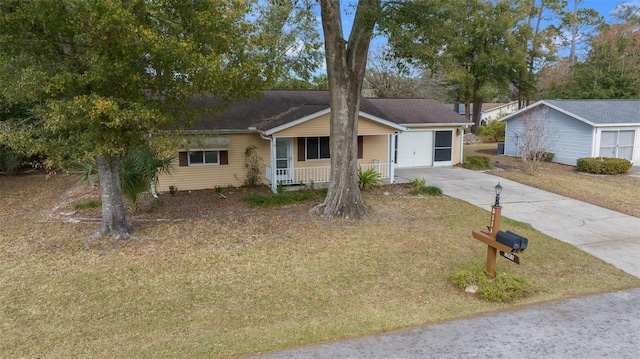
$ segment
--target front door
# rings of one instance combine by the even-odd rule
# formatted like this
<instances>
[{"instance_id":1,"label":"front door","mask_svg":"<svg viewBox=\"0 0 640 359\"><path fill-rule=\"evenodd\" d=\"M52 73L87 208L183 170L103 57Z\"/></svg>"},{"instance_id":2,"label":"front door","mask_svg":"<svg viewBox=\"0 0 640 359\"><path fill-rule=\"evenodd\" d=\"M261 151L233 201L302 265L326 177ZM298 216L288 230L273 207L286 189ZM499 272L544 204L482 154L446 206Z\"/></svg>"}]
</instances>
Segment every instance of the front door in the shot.
<instances>
[{"instance_id":1,"label":"front door","mask_svg":"<svg viewBox=\"0 0 640 359\"><path fill-rule=\"evenodd\" d=\"M290 183L293 179L293 163L292 158L293 148L293 143L292 138L276 138L276 156L275 160L276 164L276 179L277 183L281 183L286 184Z\"/></svg>"}]
</instances>

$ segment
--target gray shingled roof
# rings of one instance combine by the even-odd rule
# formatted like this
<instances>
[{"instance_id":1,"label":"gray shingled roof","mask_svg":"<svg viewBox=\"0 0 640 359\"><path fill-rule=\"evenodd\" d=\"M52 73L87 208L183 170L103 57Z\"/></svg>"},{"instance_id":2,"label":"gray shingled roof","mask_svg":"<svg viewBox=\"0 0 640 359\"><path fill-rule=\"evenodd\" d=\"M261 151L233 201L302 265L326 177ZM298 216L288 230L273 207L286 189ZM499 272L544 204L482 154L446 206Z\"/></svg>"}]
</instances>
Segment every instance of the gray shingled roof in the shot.
<instances>
[{"instance_id":1,"label":"gray shingled roof","mask_svg":"<svg viewBox=\"0 0 640 359\"><path fill-rule=\"evenodd\" d=\"M202 130L245 130L251 127L255 127L259 130L266 131L316 113L329 108L329 92L320 90L272 90L264 92L263 97L242 102L223 102L217 101L211 97L195 98L191 106L198 107L218 108L222 107L222 111L215 111L205 115L199 120L194 122L193 129ZM361 98L360 111L376 117L402 125L412 125L436 123L441 124L455 124L468 123L464 117L457 114L435 100L429 99L395 99Z\"/></svg>"},{"instance_id":2,"label":"gray shingled roof","mask_svg":"<svg viewBox=\"0 0 640 359\"><path fill-rule=\"evenodd\" d=\"M543 102L575 115L596 125L617 124L640 124L640 100L544 100Z\"/></svg>"}]
</instances>

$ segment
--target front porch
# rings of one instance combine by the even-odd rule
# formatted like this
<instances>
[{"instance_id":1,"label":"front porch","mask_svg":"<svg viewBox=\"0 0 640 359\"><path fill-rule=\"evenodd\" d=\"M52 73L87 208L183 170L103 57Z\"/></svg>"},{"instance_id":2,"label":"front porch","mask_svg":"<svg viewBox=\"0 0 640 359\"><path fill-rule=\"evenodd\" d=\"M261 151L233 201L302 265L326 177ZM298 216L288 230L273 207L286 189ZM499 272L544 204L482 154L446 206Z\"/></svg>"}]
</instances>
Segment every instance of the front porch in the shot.
<instances>
[{"instance_id":1,"label":"front porch","mask_svg":"<svg viewBox=\"0 0 640 359\"><path fill-rule=\"evenodd\" d=\"M329 183L331 170L330 166L307 167L289 168L277 169L275 174L271 166L266 166L266 178L276 178L271 184L271 188L275 191L279 185L305 185L325 183ZM359 164L360 171L365 171L373 169L379 174L381 179L388 183L393 183L394 175L394 163L382 163L375 159L372 164Z\"/></svg>"}]
</instances>

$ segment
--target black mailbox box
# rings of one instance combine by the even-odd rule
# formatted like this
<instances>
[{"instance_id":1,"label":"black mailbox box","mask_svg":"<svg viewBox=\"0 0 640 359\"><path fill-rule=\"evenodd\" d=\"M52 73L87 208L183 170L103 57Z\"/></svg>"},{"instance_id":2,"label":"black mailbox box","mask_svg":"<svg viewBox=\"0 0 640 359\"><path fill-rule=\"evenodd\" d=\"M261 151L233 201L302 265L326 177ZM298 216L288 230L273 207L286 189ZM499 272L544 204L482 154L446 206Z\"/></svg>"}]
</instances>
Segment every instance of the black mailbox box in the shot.
<instances>
[{"instance_id":1,"label":"black mailbox box","mask_svg":"<svg viewBox=\"0 0 640 359\"><path fill-rule=\"evenodd\" d=\"M505 231L498 231L496 235L496 241L509 247L514 250L518 250L522 251L526 249L528 244L528 239L513 232L509 231L503 232Z\"/></svg>"}]
</instances>

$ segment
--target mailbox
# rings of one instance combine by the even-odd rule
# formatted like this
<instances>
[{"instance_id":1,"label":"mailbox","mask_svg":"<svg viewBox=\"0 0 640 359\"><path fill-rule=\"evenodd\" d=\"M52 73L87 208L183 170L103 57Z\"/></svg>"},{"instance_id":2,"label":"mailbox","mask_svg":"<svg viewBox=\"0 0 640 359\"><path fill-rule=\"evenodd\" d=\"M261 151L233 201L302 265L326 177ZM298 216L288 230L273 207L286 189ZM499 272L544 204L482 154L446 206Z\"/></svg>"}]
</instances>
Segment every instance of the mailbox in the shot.
<instances>
[{"instance_id":1,"label":"mailbox","mask_svg":"<svg viewBox=\"0 0 640 359\"><path fill-rule=\"evenodd\" d=\"M496 234L496 241L509 247L515 250L522 251L526 249L528 244L528 239L513 232L509 231L503 232L505 231L498 231Z\"/></svg>"}]
</instances>

